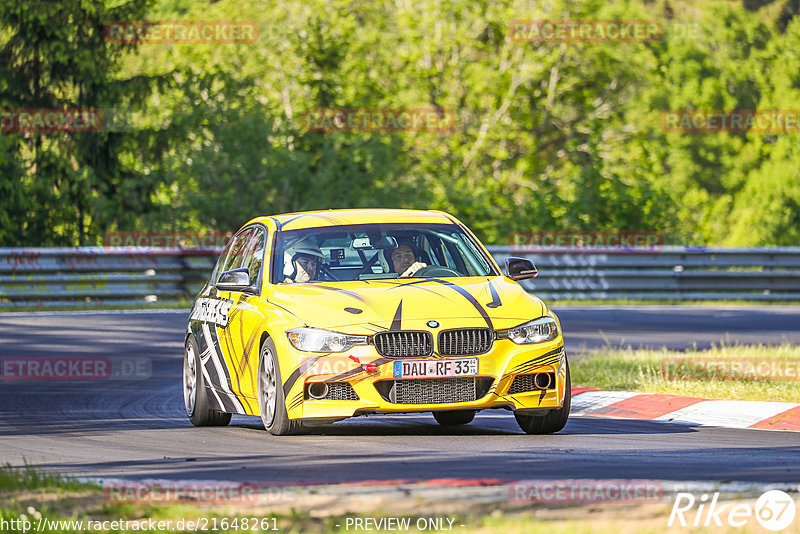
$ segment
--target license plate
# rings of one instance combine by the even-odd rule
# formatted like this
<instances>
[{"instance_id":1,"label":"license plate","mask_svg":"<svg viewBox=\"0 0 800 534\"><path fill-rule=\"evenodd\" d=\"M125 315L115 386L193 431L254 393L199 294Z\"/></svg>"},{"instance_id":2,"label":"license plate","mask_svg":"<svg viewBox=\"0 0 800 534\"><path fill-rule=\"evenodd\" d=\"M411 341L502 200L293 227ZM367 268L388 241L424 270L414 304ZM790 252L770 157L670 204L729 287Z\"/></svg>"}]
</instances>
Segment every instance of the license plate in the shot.
<instances>
[{"instance_id":1,"label":"license plate","mask_svg":"<svg viewBox=\"0 0 800 534\"><path fill-rule=\"evenodd\" d=\"M478 375L478 358L464 358L466 359L426 360L394 361L393 378L445 378L463 376Z\"/></svg>"}]
</instances>

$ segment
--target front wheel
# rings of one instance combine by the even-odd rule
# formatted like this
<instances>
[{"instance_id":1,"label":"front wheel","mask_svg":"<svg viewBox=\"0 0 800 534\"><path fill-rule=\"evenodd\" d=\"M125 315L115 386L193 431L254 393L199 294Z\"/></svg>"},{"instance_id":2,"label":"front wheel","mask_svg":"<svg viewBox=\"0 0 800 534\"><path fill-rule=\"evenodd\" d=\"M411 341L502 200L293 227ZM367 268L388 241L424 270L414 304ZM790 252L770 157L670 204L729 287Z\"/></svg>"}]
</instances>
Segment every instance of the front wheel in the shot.
<instances>
[{"instance_id":1,"label":"front wheel","mask_svg":"<svg viewBox=\"0 0 800 534\"><path fill-rule=\"evenodd\" d=\"M564 402L561 408L552 411L543 416L528 416L515 413L515 417L521 429L528 434L549 434L557 432L563 429L567 422L569 415L571 404L571 382L569 366L566 360L566 378Z\"/></svg>"},{"instance_id":2,"label":"front wheel","mask_svg":"<svg viewBox=\"0 0 800 534\"><path fill-rule=\"evenodd\" d=\"M286 435L298 433L303 427L300 421L292 420L288 418L282 380L274 341L269 338L262 344L259 361L258 392L259 407L261 418L265 428L271 435Z\"/></svg>"},{"instance_id":3,"label":"front wheel","mask_svg":"<svg viewBox=\"0 0 800 534\"><path fill-rule=\"evenodd\" d=\"M188 336L185 346L185 353L183 365L183 390L186 413L194 426L224 426L230 423L231 414L215 410L209 408L208 395L202 371L202 366L196 341L193 336Z\"/></svg>"},{"instance_id":4,"label":"front wheel","mask_svg":"<svg viewBox=\"0 0 800 534\"><path fill-rule=\"evenodd\" d=\"M449 410L447 411L437 411L433 412L433 416L440 425L447 426L465 425L469 423L474 419L476 412L475 410Z\"/></svg>"}]
</instances>

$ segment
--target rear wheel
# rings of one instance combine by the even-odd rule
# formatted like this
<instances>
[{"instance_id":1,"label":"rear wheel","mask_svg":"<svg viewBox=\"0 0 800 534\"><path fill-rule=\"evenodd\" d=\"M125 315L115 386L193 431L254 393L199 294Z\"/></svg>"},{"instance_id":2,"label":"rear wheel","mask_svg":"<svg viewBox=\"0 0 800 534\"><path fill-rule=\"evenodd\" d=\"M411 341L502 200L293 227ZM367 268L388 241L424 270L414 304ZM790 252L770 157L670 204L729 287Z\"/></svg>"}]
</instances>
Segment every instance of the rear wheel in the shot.
<instances>
[{"instance_id":1,"label":"rear wheel","mask_svg":"<svg viewBox=\"0 0 800 534\"><path fill-rule=\"evenodd\" d=\"M193 425L198 426L223 426L229 424L232 414L210 409L209 406L206 387L202 371L202 363L200 359L197 344L193 336L189 336L186 342L183 366L183 389L186 412Z\"/></svg>"},{"instance_id":2,"label":"rear wheel","mask_svg":"<svg viewBox=\"0 0 800 534\"><path fill-rule=\"evenodd\" d=\"M464 425L470 423L474 418L476 414L476 410L450 410L448 411L437 411L433 412L433 416L440 425L447 426Z\"/></svg>"},{"instance_id":3,"label":"rear wheel","mask_svg":"<svg viewBox=\"0 0 800 534\"><path fill-rule=\"evenodd\" d=\"M521 429L528 434L548 434L557 432L563 429L567 422L569 415L571 404L571 380L568 362L565 361L566 367L566 374L565 395L563 404L561 408L552 411L543 416L528 416L515 413L515 417Z\"/></svg>"},{"instance_id":4,"label":"rear wheel","mask_svg":"<svg viewBox=\"0 0 800 534\"><path fill-rule=\"evenodd\" d=\"M260 414L265 428L271 435L286 435L298 433L303 427L302 422L295 420L289 420L287 412L285 398L275 345L273 339L269 338L262 344L259 361L258 395Z\"/></svg>"}]
</instances>

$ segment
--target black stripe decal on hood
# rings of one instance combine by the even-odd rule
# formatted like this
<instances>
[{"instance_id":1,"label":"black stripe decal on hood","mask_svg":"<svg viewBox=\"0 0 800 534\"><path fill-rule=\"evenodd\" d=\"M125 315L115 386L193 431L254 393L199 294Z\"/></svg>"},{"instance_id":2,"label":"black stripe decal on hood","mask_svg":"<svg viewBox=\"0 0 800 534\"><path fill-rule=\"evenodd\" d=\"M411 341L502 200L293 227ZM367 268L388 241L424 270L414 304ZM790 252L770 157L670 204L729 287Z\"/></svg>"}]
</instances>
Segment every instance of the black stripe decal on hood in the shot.
<instances>
[{"instance_id":1,"label":"black stripe decal on hood","mask_svg":"<svg viewBox=\"0 0 800 534\"><path fill-rule=\"evenodd\" d=\"M354 298L362 302L368 302L365 298L357 293L348 290L319 284L316 284L312 287L329 290L336 292L345 294Z\"/></svg>"},{"instance_id":2,"label":"black stripe decal on hood","mask_svg":"<svg viewBox=\"0 0 800 534\"><path fill-rule=\"evenodd\" d=\"M498 307L502 305L502 303L497 292L493 286L490 280L487 280L492 297L492 302L486 304L486 306L493 309Z\"/></svg>"},{"instance_id":3,"label":"black stripe decal on hood","mask_svg":"<svg viewBox=\"0 0 800 534\"><path fill-rule=\"evenodd\" d=\"M389 330L392 331L397 331L401 330L401 326L402 304L402 298L397 308Z\"/></svg>"},{"instance_id":4,"label":"black stripe decal on hood","mask_svg":"<svg viewBox=\"0 0 800 534\"><path fill-rule=\"evenodd\" d=\"M481 315L490 329L494 330L493 324L487 312L473 296L463 288L457 285L447 281L435 278L430 279L430 281L444 285L456 291L472 304L473 306Z\"/></svg>"},{"instance_id":5,"label":"black stripe decal on hood","mask_svg":"<svg viewBox=\"0 0 800 534\"><path fill-rule=\"evenodd\" d=\"M410 286L427 292L432 293L440 297L453 301L447 297L429 289L422 287L416 287L420 284L424 284L429 282L430 280L426 279L424 280L420 280L409 282L397 284L393 284L393 287L389 288L390 291L394 289L406 287Z\"/></svg>"},{"instance_id":6,"label":"black stripe decal on hood","mask_svg":"<svg viewBox=\"0 0 800 534\"><path fill-rule=\"evenodd\" d=\"M401 283L395 283L394 281L386 282L393 285L392 289L399 288L407 286L411 286L428 282L430 280L414 280L416 281L412 281Z\"/></svg>"}]
</instances>

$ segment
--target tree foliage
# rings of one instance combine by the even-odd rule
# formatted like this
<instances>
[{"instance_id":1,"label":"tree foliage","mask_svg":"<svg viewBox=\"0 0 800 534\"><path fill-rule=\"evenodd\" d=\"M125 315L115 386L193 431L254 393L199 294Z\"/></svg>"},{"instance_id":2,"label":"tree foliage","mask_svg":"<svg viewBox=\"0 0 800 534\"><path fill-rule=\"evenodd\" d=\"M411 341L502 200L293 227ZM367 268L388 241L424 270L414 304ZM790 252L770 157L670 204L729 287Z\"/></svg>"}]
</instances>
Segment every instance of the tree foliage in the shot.
<instances>
[{"instance_id":1,"label":"tree foliage","mask_svg":"<svg viewBox=\"0 0 800 534\"><path fill-rule=\"evenodd\" d=\"M144 119L137 127L114 131L75 133L3 133L0 137L0 244L31 245L99 243L108 230L236 229L251 216L300 210L348 207L398 207L444 209L459 217L488 242L504 244L513 230L643 230L663 232L668 242L716 245L796 245L800 236L800 151L796 133L672 133L660 127L663 110L797 109L800 101L800 27L793 2L650 0L561 0L547 3L512 0L318 0L269 2L265 0L62 0L0 5L0 108L118 108L139 110ZM112 20L257 20L259 35L254 43L113 45L102 38L103 25ZM665 25L664 39L653 42L516 42L508 29L514 19L659 20ZM303 123L303 113L321 108L430 109L453 112L457 120L452 131L314 132Z\"/></svg>"}]
</instances>

